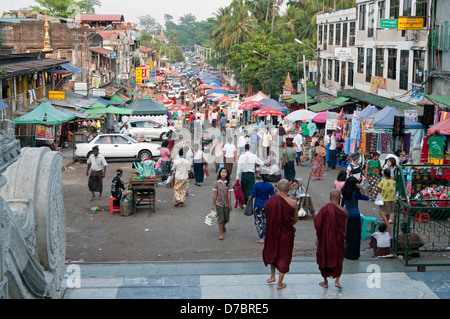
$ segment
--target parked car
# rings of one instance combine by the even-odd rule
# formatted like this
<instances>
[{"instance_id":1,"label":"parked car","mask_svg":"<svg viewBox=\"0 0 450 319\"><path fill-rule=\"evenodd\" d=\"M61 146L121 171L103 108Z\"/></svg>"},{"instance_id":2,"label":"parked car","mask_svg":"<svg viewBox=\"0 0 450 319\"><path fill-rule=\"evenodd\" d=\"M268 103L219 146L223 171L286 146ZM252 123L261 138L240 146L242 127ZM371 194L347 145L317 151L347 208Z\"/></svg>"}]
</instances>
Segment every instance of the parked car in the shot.
<instances>
[{"instance_id":1,"label":"parked car","mask_svg":"<svg viewBox=\"0 0 450 319\"><path fill-rule=\"evenodd\" d=\"M99 147L99 152L106 158L135 158L141 161L146 159L160 156L160 150L161 146L155 143L141 143L128 136L121 134L103 134L96 136L90 143L82 143L76 144L75 156L79 159L85 159L87 160L92 153L92 149L95 145Z\"/></svg>"},{"instance_id":2,"label":"parked car","mask_svg":"<svg viewBox=\"0 0 450 319\"><path fill-rule=\"evenodd\" d=\"M178 82L173 82L172 85L172 90L176 92L174 93L179 93L179 91L181 87L180 83Z\"/></svg>"},{"instance_id":3,"label":"parked car","mask_svg":"<svg viewBox=\"0 0 450 319\"><path fill-rule=\"evenodd\" d=\"M149 120L132 120L128 122L129 126L129 131L131 135L137 138L142 137L152 139L164 139L165 134L170 131L169 127L163 125L157 122Z\"/></svg>"},{"instance_id":4,"label":"parked car","mask_svg":"<svg viewBox=\"0 0 450 319\"><path fill-rule=\"evenodd\" d=\"M168 92L167 90L167 96L169 99L173 99L171 98L175 97L175 92L173 90L169 90Z\"/></svg>"}]
</instances>

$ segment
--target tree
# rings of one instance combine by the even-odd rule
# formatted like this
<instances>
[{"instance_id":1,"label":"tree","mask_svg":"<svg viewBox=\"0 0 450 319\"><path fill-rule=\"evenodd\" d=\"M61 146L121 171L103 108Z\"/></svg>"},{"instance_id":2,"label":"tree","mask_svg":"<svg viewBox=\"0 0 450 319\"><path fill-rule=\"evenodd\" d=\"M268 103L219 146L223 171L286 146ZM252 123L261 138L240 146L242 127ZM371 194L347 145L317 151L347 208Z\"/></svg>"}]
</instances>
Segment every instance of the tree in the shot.
<instances>
[{"instance_id":1,"label":"tree","mask_svg":"<svg viewBox=\"0 0 450 319\"><path fill-rule=\"evenodd\" d=\"M179 18L180 25L181 25L185 26L189 28L189 27L193 27L196 22L196 17L193 15L189 13L184 15Z\"/></svg>"},{"instance_id":2,"label":"tree","mask_svg":"<svg viewBox=\"0 0 450 319\"><path fill-rule=\"evenodd\" d=\"M162 27L159 23L158 24L154 18L147 14L147 15L139 17L138 18L139 25L141 26L141 30L146 33L153 33L158 31L162 29Z\"/></svg>"},{"instance_id":3,"label":"tree","mask_svg":"<svg viewBox=\"0 0 450 319\"><path fill-rule=\"evenodd\" d=\"M31 6L31 8L40 12L40 13L47 14L53 16L65 17L66 18L73 16L79 13L95 13L94 6L100 6L101 2L98 0L84 0L80 1L70 0L34 0L41 6Z\"/></svg>"}]
</instances>

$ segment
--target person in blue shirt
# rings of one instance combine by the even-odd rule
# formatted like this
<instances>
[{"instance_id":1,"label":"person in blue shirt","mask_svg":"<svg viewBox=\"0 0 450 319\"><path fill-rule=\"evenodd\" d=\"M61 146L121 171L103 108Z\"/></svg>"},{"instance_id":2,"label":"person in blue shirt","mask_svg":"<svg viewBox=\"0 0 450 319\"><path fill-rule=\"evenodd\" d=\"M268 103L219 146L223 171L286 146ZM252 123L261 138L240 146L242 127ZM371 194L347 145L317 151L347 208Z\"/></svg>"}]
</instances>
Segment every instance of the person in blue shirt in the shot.
<instances>
[{"instance_id":1,"label":"person in blue shirt","mask_svg":"<svg viewBox=\"0 0 450 319\"><path fill-rule=\"evenodd\" d=\"M358 200L369 200L368 194L355 177L350 176L346 181L341 191L345 205L344 207L348 213L348 224L345 238L346 242L346 247L344 255L345 258L353 260L357 260L360 255L361 229L361 216L358 205Z\"/></svg>"},{"instance_id":2,"label":"person in blue shirt","mask_svg":"<svg viewBox=\"0 0 450 319\"><path fill-rule=\"evenodd\" d=\"M269 199L269 198L275 194L273 185L267 181L267 175L262 175L261 177L263 181L255 184L251 196L252 199L254 199L254 213L255 225L260 239L256 242L262 244L264 243L266 220L264 205Z\"/></svg>"}]
</instances>

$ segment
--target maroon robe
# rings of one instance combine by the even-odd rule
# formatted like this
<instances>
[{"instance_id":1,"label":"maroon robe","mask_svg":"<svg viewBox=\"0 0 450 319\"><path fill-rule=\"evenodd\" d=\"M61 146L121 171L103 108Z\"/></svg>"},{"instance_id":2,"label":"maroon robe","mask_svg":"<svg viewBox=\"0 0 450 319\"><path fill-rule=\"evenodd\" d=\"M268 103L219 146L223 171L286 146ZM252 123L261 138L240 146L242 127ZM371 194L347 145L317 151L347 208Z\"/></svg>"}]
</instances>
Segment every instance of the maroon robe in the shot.
<instances>
[{"instance_id":1,"label":"maroon robe","mask_svg":"<svg viewBox=\"0 0 450 319\"><path fill-rule=\"evenodd\" d=\"M342 274L344 255L345 228L347 217L347 213L333 203L329 203L324 206L314 218L314 224L318 241L317 251L316 255L318 267L323 277L330 277L334 278L338 277Z\"/></svg>"},{"instance_id":2,"label":"maroon robe","mask_svg":"<svg viewBox=\"0 0 450 319\"><path fill-rule=\"evenodd\" d=\"M292 257L294 242L293 219L294 219L295 209L279 195L274 195L264 204L266 219L266 231L263 252L262 252L264 264L267 266L269 264L274 265L279 272L284 273L288 273Z\"/></svg>"}]
</instances>

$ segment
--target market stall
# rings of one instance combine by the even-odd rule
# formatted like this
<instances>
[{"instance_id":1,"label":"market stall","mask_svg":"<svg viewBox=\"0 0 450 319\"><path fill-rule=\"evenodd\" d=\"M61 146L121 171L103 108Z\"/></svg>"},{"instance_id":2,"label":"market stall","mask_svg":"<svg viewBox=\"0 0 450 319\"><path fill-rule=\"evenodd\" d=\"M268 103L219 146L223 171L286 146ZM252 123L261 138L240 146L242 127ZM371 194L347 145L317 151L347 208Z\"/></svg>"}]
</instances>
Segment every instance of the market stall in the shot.
<instances>
[{"instance_id":1,"label":"market stall","mask_svg":"<svg viewBox=\"0 0 450 319\"><path fill-rule=\"evenodd\" d=\"M62 134L62 124L63 124L74 119L76 115L56 109L49 102L39 103L37 108L30 112L20 117L13 119L14 124L33 124L32 133L34 136L31 146L47 146L54 150L58 150L60 143L60 138Z\"/></svg>"}]
</instances>

